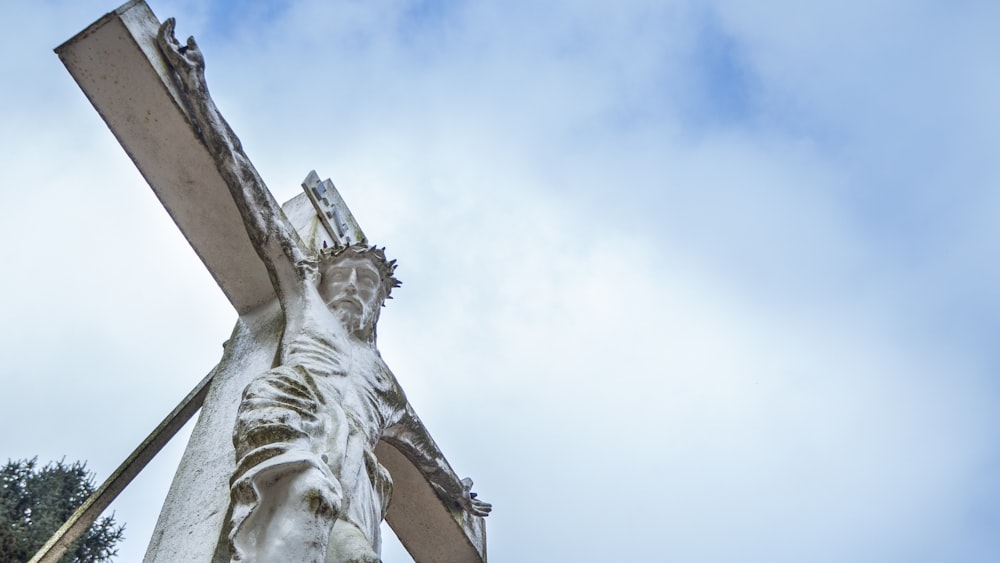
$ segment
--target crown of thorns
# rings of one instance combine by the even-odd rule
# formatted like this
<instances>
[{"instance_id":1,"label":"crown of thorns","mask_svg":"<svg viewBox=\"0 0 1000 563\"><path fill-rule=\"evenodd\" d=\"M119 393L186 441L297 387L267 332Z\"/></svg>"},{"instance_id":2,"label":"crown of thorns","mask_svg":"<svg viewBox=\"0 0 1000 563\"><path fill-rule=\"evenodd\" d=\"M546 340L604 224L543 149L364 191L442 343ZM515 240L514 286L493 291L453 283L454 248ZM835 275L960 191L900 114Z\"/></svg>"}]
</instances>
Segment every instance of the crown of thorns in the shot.
<instances>
[{"instance_id":1,"label":"crown of thorns","mask_svg":"<svg viewBox=\"0 0 1000 563\"><path fill-rule=\"evenodd\" d=\"M378 270L383 288L385 299L391 299L391 293L392 289L401 285L400 281L395 277L394 273L397 266L396 260L387 260L384 248L357 243L348 245L336 245L324 248L320 252L320 260L324 263L331 263L348 257L368 260Z\"/></svg>"}]
</instances>

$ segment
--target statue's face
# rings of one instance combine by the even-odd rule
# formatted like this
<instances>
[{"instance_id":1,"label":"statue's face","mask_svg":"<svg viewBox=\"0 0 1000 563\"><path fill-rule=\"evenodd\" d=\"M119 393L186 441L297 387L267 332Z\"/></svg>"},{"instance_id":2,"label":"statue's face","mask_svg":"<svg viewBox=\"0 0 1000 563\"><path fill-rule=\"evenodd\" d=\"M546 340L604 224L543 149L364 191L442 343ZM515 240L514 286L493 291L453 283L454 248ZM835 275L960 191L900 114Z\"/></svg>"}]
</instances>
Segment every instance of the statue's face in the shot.
<instances>
[{"instance_id":1,"label":"statue's face","mask_svg":"<svg viewBox=\"0 0 1000 563\"><path fill-rule=\"evenodd\" d=\"M320 295L331 311L337 313L350 330L366 332L372 325L383 299L381 278L379 272L369 260L346 256L336 261L332 262L324 269L320 289Z\"/></svg>"}]
</instances>

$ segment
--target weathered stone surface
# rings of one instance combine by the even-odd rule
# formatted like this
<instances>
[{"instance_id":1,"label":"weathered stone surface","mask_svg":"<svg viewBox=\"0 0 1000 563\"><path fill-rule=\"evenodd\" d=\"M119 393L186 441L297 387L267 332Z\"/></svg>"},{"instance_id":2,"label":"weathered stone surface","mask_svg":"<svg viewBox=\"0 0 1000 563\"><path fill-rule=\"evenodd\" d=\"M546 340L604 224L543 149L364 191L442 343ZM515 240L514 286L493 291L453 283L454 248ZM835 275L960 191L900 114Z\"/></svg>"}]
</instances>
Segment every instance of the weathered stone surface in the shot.
<instances>
[{"instance_id":1,"label":"weathered stone surface","mask_svg":"<svg viewBox=\"0 0 1000 563\"><path fill-rule=\"evenodd\" d=\"M387 260L382 249L354 242L330 229L344 244L316 251L303 241L244 152L241 143L212 100L205 77L205 57L192 37L183 45L174 36L174 19L168 19L159 29L157 43L173 71L173 79L192 120L234 200L254 249L267 269L285 319L273 365L253 377L241 396L233 432L236 466L231 478L228 539L233 562L262 563L280 560L377 563L380 558L380 524L387 514L393 481L374 453L380 439L388 443L413 464L445 507L480 517L488 515L492 507L471 493L472 480L458 478L413 409L376 347L376 328L381 308L399 282L394 277L395 262ZM313 176L306 179L307 193L325 201L325 194L309 190Z\"/></svg>"},{"instance_id":2,"label":"weathered stone surface","mask_svg":"<svg viewBox=\"0 0 1000 563\"><path fill-rule=\"evenodd\" d=\"M169 77L169 71L155 43L159 22L144 1L132 1L111 12L56 49L57 54L136 165L148 183L238 312L243 314L275 298L266 270L253 249L234 203L212 158L197 135Z\"/></svg>"},{"instance_id":3,"label":"weathered stone surface","mask_svg":"<svg viewBox=\"0 0 1000 563\"><path fill-rule=\"evenodd\" d=\"M242 390L256 377L282 361L283 341L303 310L286 316L277 305L280 297L287 313L291 301L266 269L300 267L297 258L285 266L261 248L266 230L252 224L260 218L279 228L306 257L320 250L323 229L302 195L286 205L283 215L258 177L259 188L240 194L246 182L233 180L233 169L219 152L218 137L205 143L206 137L229 127L218 117L191 116L193 87L182 93L156 46L157 21L143 1L135 0L110 13L56 50L61 58L143 174L241 316L218 367L196 429L176 475L145 561L226 561L230 557L227 544L230 492L236 457L231 436L233 421L239 417ZM377 447L378 461L395 479L395 492L386 518L416 561L485 561L485 530L482 519L458 508L458 500L469 510L485 515L489 506L468 496L471 483L459 483L411 410L407 410L410 422L373 431L391 430ZM347 328L347 339L370 340L374 352L374 320L365 333L350 324L352 307L328 306ZM195 45L175 50L185 60L198 53ZM226 142L235 141L237 157L246 158L230 130L221 136ZM346 401L347 412L361 413L356 404ZM348 433L366 434L371 429L364 425ZM358 227L352 217L345 226ZM244 170L255 172L246 160ZM338 479L344 471L334 467Z\"/></svg>"}]
</instances>

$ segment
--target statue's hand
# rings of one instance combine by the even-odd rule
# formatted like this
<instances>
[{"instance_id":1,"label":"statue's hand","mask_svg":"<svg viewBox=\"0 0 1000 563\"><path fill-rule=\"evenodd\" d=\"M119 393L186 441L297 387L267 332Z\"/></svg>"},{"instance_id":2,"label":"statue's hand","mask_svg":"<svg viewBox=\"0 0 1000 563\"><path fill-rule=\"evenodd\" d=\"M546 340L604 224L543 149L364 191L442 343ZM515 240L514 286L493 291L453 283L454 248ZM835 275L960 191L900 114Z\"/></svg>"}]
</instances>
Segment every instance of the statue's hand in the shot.
<instances>
[{"instance_id":1,"label":"statue's hand","mask_svg":"<svg viewBox=\"0 0 1000 563\"><path fill-rule=\"evenodd\" d=\"M174 70L185 85L190 87L204 80L204 73L205 63L203 55L193 37L189 37L185 45L181 45L174 35L175 19L170 17L160 27L157 37L157 44L169 64Z\"/></svg>"},{"instance_id":2,"label":"statue's hand","mask_svg":"<svg viewBox=\"0 0 1000 563\"><path fill-rule=\"evenodd\" d=\"M477 499L477 494L472 491L473 481L469 478L463 478L461 482L463 486L463 492L462 497L457 501L461 506L470 513L475 516L484 517L488 516L492 509L492 505L483 501Z\"/></svg>"}]
</instances>

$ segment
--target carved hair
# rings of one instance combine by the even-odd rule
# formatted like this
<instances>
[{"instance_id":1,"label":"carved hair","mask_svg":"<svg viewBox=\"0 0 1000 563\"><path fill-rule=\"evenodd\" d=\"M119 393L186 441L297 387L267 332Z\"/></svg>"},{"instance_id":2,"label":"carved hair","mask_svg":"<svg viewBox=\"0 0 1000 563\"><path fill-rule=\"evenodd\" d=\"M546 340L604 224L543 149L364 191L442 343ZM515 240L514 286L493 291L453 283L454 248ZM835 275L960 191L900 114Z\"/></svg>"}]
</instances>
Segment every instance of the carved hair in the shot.
<instances>
[{"instance_id":1,"label":"carved hair","mask_svg":"<svg viewBox=\"0 0 1000 563\"><path fill-rule=\"evenodd\" d=\"M383 289L384 299L391 299L391 290L402 284L394 275L396 267L396 260L387 260L383 247L369 246L359 243L347 245L340 245L324 248L320 251L320 267L335 263L345 258L352 258L366 260L374 266L379 273Z\"/></svg>"}]
</instances>

